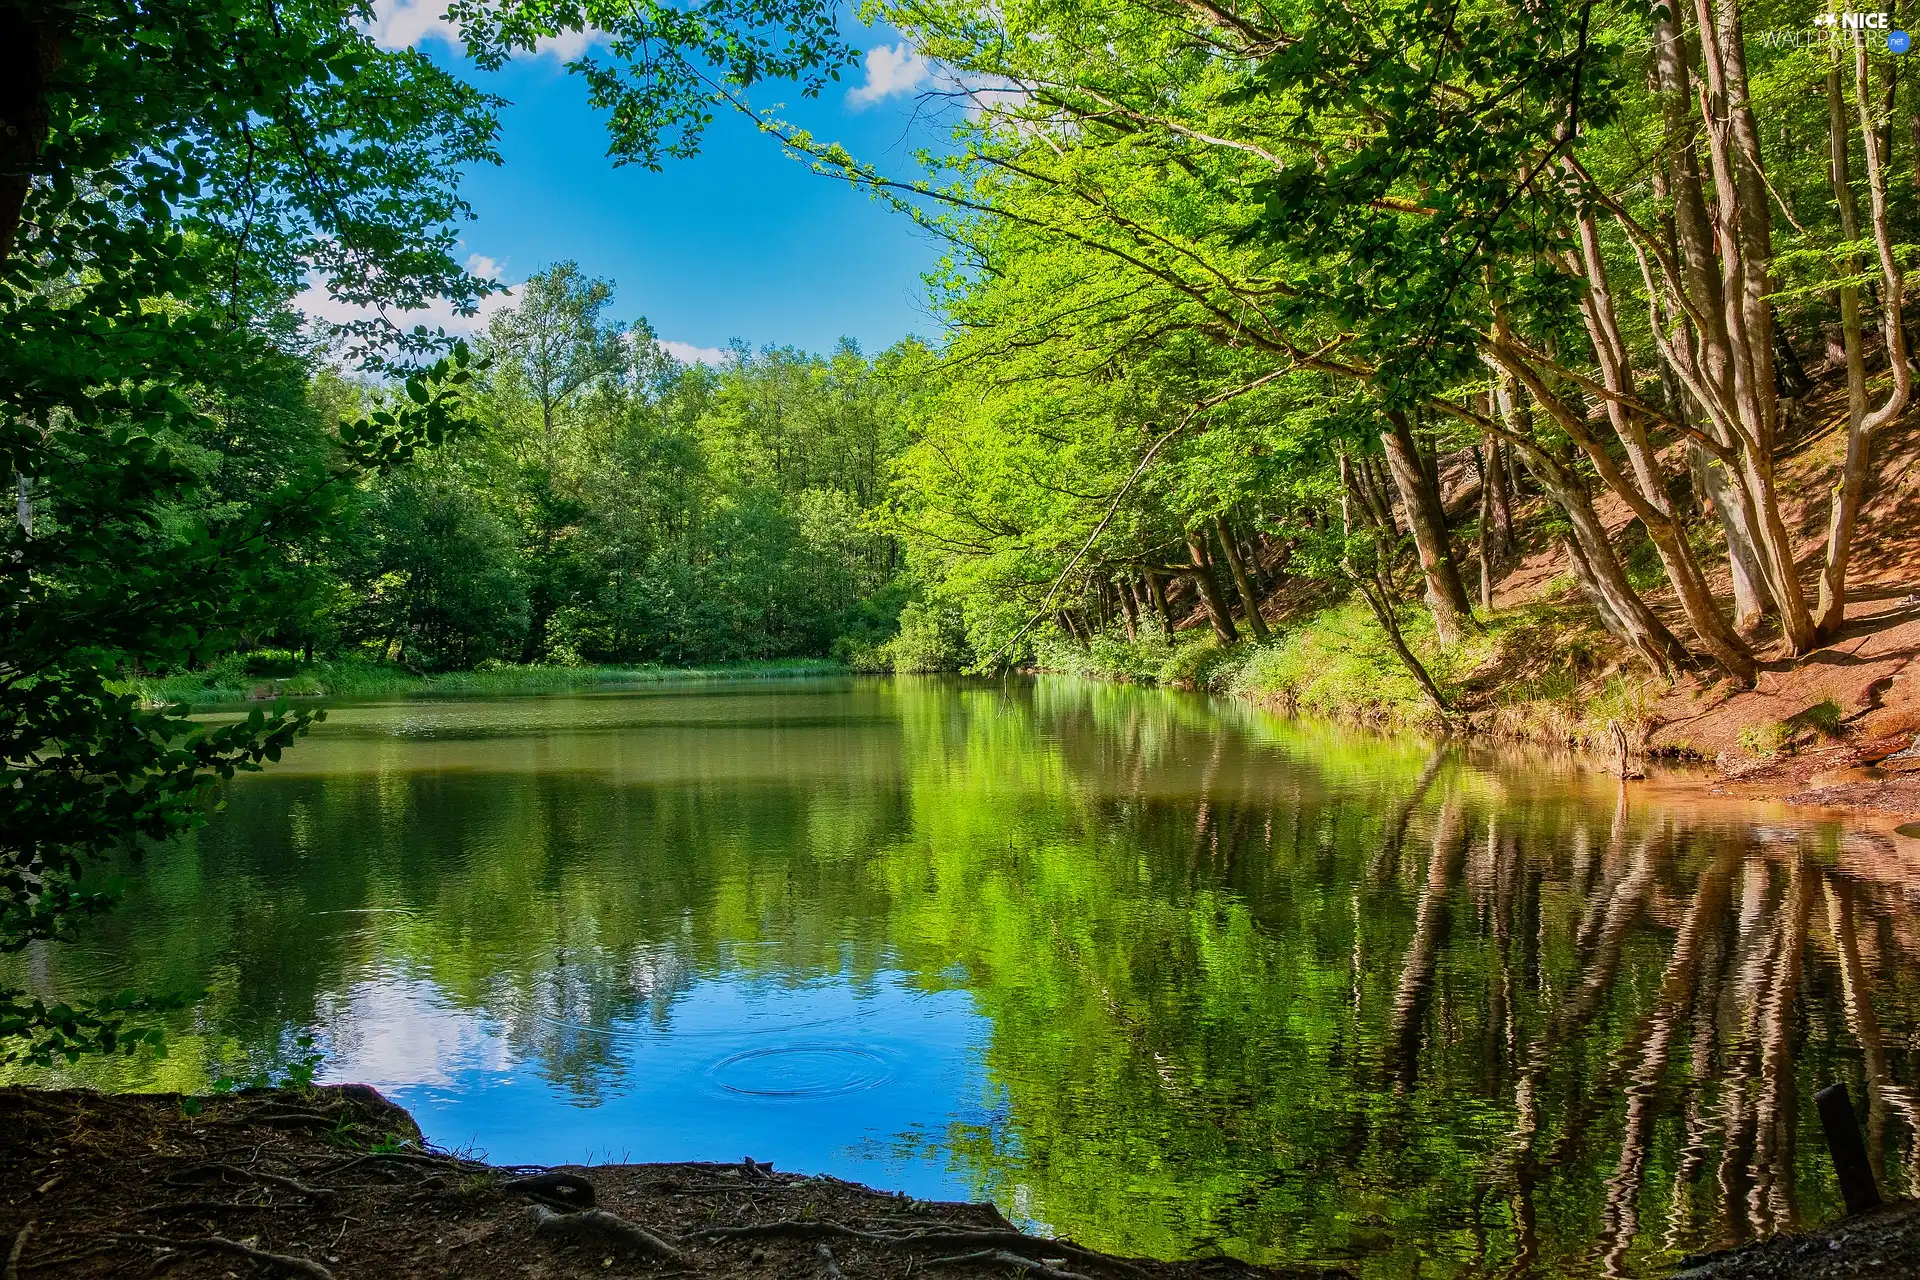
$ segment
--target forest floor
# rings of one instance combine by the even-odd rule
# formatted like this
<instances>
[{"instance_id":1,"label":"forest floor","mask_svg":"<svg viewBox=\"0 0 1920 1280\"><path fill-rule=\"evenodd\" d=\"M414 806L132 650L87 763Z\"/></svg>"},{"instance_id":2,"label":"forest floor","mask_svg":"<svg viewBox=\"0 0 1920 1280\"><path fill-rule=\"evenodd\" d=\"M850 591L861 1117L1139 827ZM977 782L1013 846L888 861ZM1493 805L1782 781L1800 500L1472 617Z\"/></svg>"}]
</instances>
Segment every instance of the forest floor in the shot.
<instances>
[{"instance_id":1,"label":"forest floor","mask_svg":"<svg viewBox=\"0 0 1920 1280\"><path fill-rule=\"evenodd\" d=\"M828 1177L777 1171L762 1163L615 1164L562 1168L504 1167L427 1147L408 1113L364 1085L250 1091L212 1098L0 1088L0 1242L7 1278L299 1276L319 1280L479 1277L731 1277L799 1280L1020 1275L1034 1280L1333 1279L1346 1273L1263 1268L1225 1258L1173 1262L1119 1258L1017 1230L990 1204L920 1201ZM1828 1280L1920 1274L1920 1205L1905 1203L1821 1229L1683 1262L1678 1280Z\"/></svg>"},{"instance_id":2,"label":"forest floor","mask_svg":"<svg viewBox=\"0 0 1920 1280\"><path fill-rule=\"evenodd\" d=\"M1122 1259L1015 1230L992 1205L919 1201L834 1179L771 1170L766 1164L637 1164L551 1169L498 1166L426 1148L410 1115L368 1087L348 1085L304 1090L261 1090L210 1098L0 1088L0 1251L9 1251L5 1277L225 1277L274 1274L324 1280L448 1277L782 1277L792 1280L1023 1275L1043 1280L1299 1279L1340 1274L1273 1270L1224 1259L1176 1262Z\"/></svg>"}]
</instances>

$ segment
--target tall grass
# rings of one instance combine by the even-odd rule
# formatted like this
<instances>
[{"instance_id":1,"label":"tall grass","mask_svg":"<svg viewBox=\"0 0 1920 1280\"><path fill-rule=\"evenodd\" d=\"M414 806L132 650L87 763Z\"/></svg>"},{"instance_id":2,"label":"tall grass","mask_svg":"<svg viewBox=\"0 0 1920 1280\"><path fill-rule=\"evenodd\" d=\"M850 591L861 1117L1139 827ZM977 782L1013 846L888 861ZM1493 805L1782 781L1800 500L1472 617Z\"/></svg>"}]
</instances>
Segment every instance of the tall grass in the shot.
<instances>
[{"instance_id":1,"label":"tall grass","mask_svg":"<svg viewBox=\"0 0 1920 1280\"><path fill-rule=\"evenodd\" d=\"M1289 622L1269 643L1219 647L1209 633L1193 630L1167 637L1156 625L1144 628L1133 642L1114 631L1097 634L1083 647L1055 634L1039 642L1036 655L1041 669L1078 675L1206 690L1247 700L1285 713L1385 727L1430 728L1438 719L1412 677L1396 659L1378 622L1363 604L1351 600ZM1402 634L1455 708L1471 712L1476 726L1506 737L1575 743L1595 742L1615 720L1632 734L1650 718L1658 690L1648 678L1605 666L1604 644L1584 619L1552 604L1501 611L1457 643L1440 645L1427 612L1411 607L1402 614Z\"/></svg>"},{"instance_id":2,"label":"tall grass","mask_svg":"<svg viewBox=\"0 0 1920 1280\"><path fill-rule=\"evenodd\" d=\"M492 664L479 670L423 675L386 665L350 658L293 664L289 674L254 674L261 664L247 655L232 655L202 671L129 681L126 687L148 705L182 704L205 707L282 697L362 699L413 696L472 697L524 695L622 685L678 681L775 679L844 673L844 665L821 659L784 659L693 668Z\"/></svg>"}]
</instances>

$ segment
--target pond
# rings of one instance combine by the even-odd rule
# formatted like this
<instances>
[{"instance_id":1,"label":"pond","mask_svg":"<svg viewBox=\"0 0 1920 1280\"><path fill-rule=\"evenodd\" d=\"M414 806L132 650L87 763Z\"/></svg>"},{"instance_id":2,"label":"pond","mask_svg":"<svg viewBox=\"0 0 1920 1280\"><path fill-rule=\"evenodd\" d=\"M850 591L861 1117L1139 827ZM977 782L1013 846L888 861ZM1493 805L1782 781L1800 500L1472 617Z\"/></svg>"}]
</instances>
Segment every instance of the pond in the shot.
<instances>
[{"instance_id":1,"label":"pond","mask_svg":"<svg viewBox=\"0 0 1920 1280\"><path fill-rule=\"evenodd\" d=\"M218 1076L287 1068L311 1035L323 1080L371 1081L413 1111L432 1140L508 1163L755 1158L936 1198L992 1198L1013 1221L1119 1253L1345 1265L1362 1276L1653 1274L1682 1254L1840 1213L1811 1098L1828 1082L1850 1084L1886 1190L1920 1191L1920 943L1905 839L1780 808L1711 804L1684 790L1618 783L1543 757L1510 759L1305 725L1191 695L1048 679L1001 684L853 678L674 686L557 697L343 706L270 772L236 780L206 830L126 871L126 904L69 944L13 957L10 975L49 995L134 986L181 995L165 1058L74 1067L56 1078L120 1088L203 1090Z\"/></svg>"}]
</instances>

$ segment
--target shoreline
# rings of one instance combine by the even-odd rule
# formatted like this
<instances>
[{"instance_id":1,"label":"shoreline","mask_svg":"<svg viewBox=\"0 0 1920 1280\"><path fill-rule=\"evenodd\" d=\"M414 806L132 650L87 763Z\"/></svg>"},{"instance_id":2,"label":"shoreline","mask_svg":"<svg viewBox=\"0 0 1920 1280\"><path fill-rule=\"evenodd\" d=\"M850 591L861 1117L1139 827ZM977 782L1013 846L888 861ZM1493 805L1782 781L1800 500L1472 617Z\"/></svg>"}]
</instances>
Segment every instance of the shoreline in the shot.
<instances>
[{"instance_id":1,"label":"shoreline","mask_svg":"<svg viewBox=\"0 0 1920 1280\"><path fill-rule=\"evenodd\" d=\"M1632 726L1631 766L1656 772L1671 789L1726 798L1815 809L1893 827L1920 819L1920 756L1896 759L1920 747L1920 698L1885 703L1889 688L1908 695L1904 672L1862 684L1857 674L1844 677L1856 705L1828 732L1793 726L1793 719L1834 696L1815 681L1796 696L1779 688L1720 694L1708 713L1727 722L1714 737L1682 739L1676 729L1699 718L1658 718ZM197 713L218 713L282 699L292 703L410 698L513 697L690 683L745 682L863 674L828 659L781 659L702 667L504 666L484 670L421 674L360 662L319 663L319 676L263 677L246 689L232 683L187 690L185 676L130 685L147 706L184 705ZM1212 689L1183 682L1164 685L1232 700L1284 718L1324 719L1358 731L1413 734L1507 747L1564 751L1601 774L1618 774L1618 761L1568 724L1549 725L1506 704L1465 708L1456 722L1381 716L1376 706L1326 714L1302 711L1281 693L1251 689ZM1764 707L1778 718L1753 721L1775 732L1777 751L1756 757L1741 750L1739 740L1754 728L1737 722ZM1015 672L1119 683L1160 684L1096 671L1030 667ZM1657 696L1660 711L1692 707L1713 691L1682 684ZM1694 764L1699 772L1667 768L1669 761Z\"/></svg>"},{"instance_id":2,"label":"shoreline","mask_svg":"<svg viewBox=\"0 0 1920 1280\"><path fill-rule=\"evenodd\" d=\"M0 1087L0 1249L8 1250L7 1276L105 1277L146 1262L145 1275L224 1277L239 1269L318 1280L415 1277L712 1277L906 1280L917 1275L1089 1280L1333 1280L1353 1274L1343 1269L1265 1267L1222 1256L1176 1261L1118 1257L1017 1229L990 1203L923 1201L827 1176L793 1173L747 1157L741 1163L677 1162L583 1166L503 1166L428 1145L409 1113L364 1084L250 1090L211 1097ZM1920 1272L1920 1203L1907 1200L1794 1235L1777 1236L1662 1267L1677 1280L1839 1280Z\"/></svg>"},{"instance_id":3,"label":"shoreline","mask_svg":"<svg viewBox=\"0 0 1920 1280\"><path fill-rule=\"evenodd\" d=\"M908 1276L1002 1277L1015 1272L1043 1280L1337 1280L1343 1270L1266 1268L1225 1258L1183 1261L1121 1258L1018 1230L992 1205L918 1200L834 1178L788 1172L761 1161L504 1167L431 1147L407 1111L362 1084L243 1091L211 1098L0 1087L0 1248L10 1251L7 1276L106 1277L146 1263L145 1275L224 1277L240 1269L317 1280L414 1277L720 1277L907 1280Z\"/></svg>"},{"instance_id":4,"label":"shoreline","mask_svg":"<svg viewBox=\"0 0 1920 1280\"><path fill-rule=\"evenodd\" d=\"M270 675L234 679L230 673L213 672L131 682L128 687L146 706L183 705L197 712L245 707L284 699L292 703L414 697L509 697L665 684L792 679L851 674L851 667L828 659L795 658L690 667L624 666L505 665L477 670L424 673L359 661L321 661L291 675Z\"/></svg>"}]
</instances>

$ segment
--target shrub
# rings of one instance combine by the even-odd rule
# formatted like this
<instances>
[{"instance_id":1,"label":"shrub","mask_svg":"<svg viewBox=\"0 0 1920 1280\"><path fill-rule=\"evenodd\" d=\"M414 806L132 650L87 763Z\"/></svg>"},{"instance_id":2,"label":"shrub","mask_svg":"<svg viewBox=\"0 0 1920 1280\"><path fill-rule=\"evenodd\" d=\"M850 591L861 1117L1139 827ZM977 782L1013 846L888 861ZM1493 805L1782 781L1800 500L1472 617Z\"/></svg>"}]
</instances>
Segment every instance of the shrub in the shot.
<instances>
[{"instance_id":1,"label":"shrub","mask_svg":"<svg viewBox=\"0 0 1920 1280\"><path fill-rule=\"evenodd\" d=\"M960 671L972 662L973 655L967 640L964 619L957 608L915 600L901 609L899 631L884 647L888 666L898 673L931 673ZM882 669L876 664L872 669Z\"/></svg>"},{"instance_id":2,"label":"shrub","mask_svg":"<svg viewBox=\"0 0 1920 1280\"><path fill-rule=\"evenodd\" d=\"M1828 698L1801 711L1788 719L1784 724L1797 729L1809 729L1828 737L1839 737L1842 712L1838 703Z\"/></svg>"},{"instance_id":3,"label":"shrub","mask_svg":"<svg viewBox=\"0 0 1920 1280\"><path fill-rule=\"evenodd\" d=\"M1784 754L1791 746L1792 730L1787 724L1779 722L1753 723L1742 728L1738 736L1738 745L1749 755L1762 758L1768 758Z\"/></svg>"}]
</instances>

